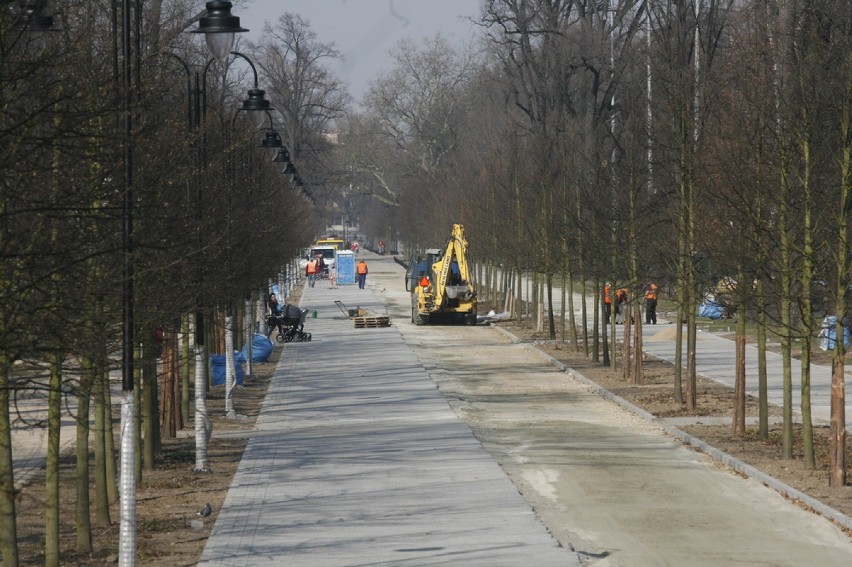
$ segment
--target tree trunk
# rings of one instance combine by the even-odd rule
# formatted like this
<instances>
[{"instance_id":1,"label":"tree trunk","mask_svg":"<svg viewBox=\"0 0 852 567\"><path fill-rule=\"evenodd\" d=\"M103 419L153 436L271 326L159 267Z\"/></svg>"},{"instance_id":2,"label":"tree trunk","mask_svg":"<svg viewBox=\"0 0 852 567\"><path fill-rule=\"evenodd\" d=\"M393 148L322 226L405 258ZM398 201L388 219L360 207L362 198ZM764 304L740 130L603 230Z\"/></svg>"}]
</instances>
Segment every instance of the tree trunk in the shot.
<instances>
[{"instance_id":1,"label":"tree trunk","mask_svg":"<svg viewBox=\"0 0 852 567\"><path fill-rule=\"evenodd\" d=\"M632 373L631 356L632 352L631 341L631 312L632 308L629 302L625 301L620 307L623 311L623 320L622 324L623 328L622 357L622 376L625 381L632 382Z\"/></svg>"},{"instance_id":2,"label":"tree trunk","mask_svg":"<svg viewBox=\"0 0 852 567\"><path fill-rule=\"evenodd\" d=\"M756 302L758 363L758 396L759 412L758 437L762 440L767 440L769 436L769 422L768 383L766 354L767 326L765 289L763 280L759 278L756 284Z\"/></svg>"},{"instance_id":3,"label":"tree trunk","mask_svg":"<svg viewBox=\"0 0 852 567\"><path fill-rule=\"evenodd\" d=\"M546 286L547 300L548 328L550 340L556 340L555 322L553 300L553 272L547 271L545 284ZM563 303L563 310L564 308L564 301Z\"/></svg>"},{"instance_id":4,"label":"tree trunk","mask_svg":"<svg viewBox=\"0 0 852 567\"><path fill-rule=\"evenodd\" d=\"M89 469L90 400L94 378L94 365L90 359L85 359L81 365L81 370L77 406L75 451L76 455L75 475L76 485L75 517L76 539L76 551L80 553L90 553L92 549L89 485L90 480Z\"/></svg>"},{"instance_id":5,"label":"tree trunk","mask_svg":"<svg viewBox=\"0 0 852 567\"><path fill-rule=\"evenodd\" d=\"M829 485L833 487L843 487L846 483L846 448L845 385L845 366L843 357L835 355L833 367L831 387L831 410L829 454ZM835 330L842 334L834 336L842 337L843 329L839 319ZM842 344L842 339L837 339L836 345ZM837 346L834 353L837 353Z\"/></svg>"},{"instance_id":6,"label":"tree trunk","mask_svg":"<svg viewBox=\"0 0 852 567\"><path fill-rule=\"evenodd\" d=\"M9 363L6 351L1 351L0 356L0 552L2 556L4 567L17 567L19 563L17 543L15 489L14 482L12 448L11 442L10 395Z\"/></svg>"},{"instance_id":7,"label":"tree trunk","mask_svg":"<svg viewBox=\"0 0 852 567\"><path fill-rule=\"evenodd\" d=\"M142 351L142 386L143 430L143 469L149 471L154 469L156 455L159 448L159 428L157 374L157 361L149 345L144 345Z\"/></svg>"},{"instance_id":8,"label":"tree trunk","mask_svg":"<svg viewBox=\"0 0 852 567\"><path fill-rule=\"evenodd\" d=\"M638 299L634 307L634 331L635 335L634 344L634 361L633 382L638 385L645 385L644 374L643 345L643 334L641 306Z\"/></svg>"},{"instance_id":9,"label":"tree trunk","mask_svg":"<svg viewBox=\"0 0 852 567\"><path fill-rule=\"evenodd\" d=\"M567 274L567 310L569 339L573 345L575 352L580 352L579 339L574 308L574 272L570 269Z\"/></svg>"},{"instance_id":10,"label":"tree trunk","mask_svg":"<svg viewBox=\"0 0 852 567\"><path fill-rule=\"evenodd\" d=\"M803 214L802 229L802 266L800 274L801 296L801 404L803 456L805 468L815 469L813 430L811 408L810 381L811 354L813 331L813 319L811 301L811 290L814 273L814 261L812 216L811 157L811 148L806 134L800 144L803 172L801 181L803 193L801 206ZM807 124L809 120L804 116L803 123ZM843 340L841 334L839 340Z\"/></svg>"},{"instance_id":11,"label":"tree trunk","mask_svg":"<svg viewBox=\"0 0 852 567\"><path fill-rule=\"evenodd\" d=\"M781 296L780 301L781 317L781 343L783 395L783 409L782 456L786 459L793 459L793 406L792 391L791 334L792 327L791 312L791 282L790 241L788 233L787 212L787 196L790 192L786 177L782 172L782 191L780 196L779 217L779 246L781 259L780 274ZM782 164L782 171L786 166Z\"/></svg>"},{"instance_id":12,"label":"tree trunk","mask_svg":"<svg viewBox=\"0 0 852 567\"><path fill-rule=\"evenodd\" d=\"M60 504L59 483L60 449L60 436L62 405L62 355L57 352L51 354L49 385L48 390L48 435L45 471L45 567L58 567L60 560L60 540L59 526Z\"/></svg>"},{"instance_id":13,"label":"tree trunk","mask_svg":"<svg viewBox=\"0 0 852 567\"><path fill-rule=\"evenodd\" d=\"M103 390L103 401L102 410L104 413L104 440L106 459L105 458L106 486L107 495L109 504L116 504L119 498L118 489L118 474L116 458L117 452L115 449L115 435L113 427L113 423L111 395L108 370L104 367L102 384Z\"/></svg>"},{"instance_id":14,"label":"tree trunk","mask_svg":"<svg viewBox=\"0 0 852 567\"><path fill-rule=\"evenodd\" d=\"M848 218L849 212L852 208L852 54L849 54L846 61L847 87L842 108L841 128L843 144L839 166L840 188L839 210L836 216L839 240L836 262L835 286L837 297L836 304L837 322L835 328L835 343L831 389L830 438L829 445L829 486L842 487L846 485L846 473L845 360L846 348L844 338L844 325L848 308L845 291L849 288L848 273L849 241Z\"/></svg>"},{"instance_id":15,"label":"tree trunk","mask_svg":"<svg viewBox=\"0 0 852 567\"><path fill-rule=\"evenodd\" d=\"M181 421L185 424L189 423L190 419L190 389L191 377L190 366L191 356L190 333L189 328L190 315L184 315L181 320L181 332L180 336L181 340L180 359L181 393Z\"/></svg>"},{"instance_id":16,"label":"tree trunk","mask_svg":"<svg viewBox=\"0 0 852 567\"><path fill-rule=\"evenodd\" d=\"M744 436L746 432L746 367L745 363L746 343L746 325L744 313L739 312L736 326L735 340L736 358L735 385L734 407L732 425L732 433L735 435ZM742 272L739 273L738 280L738 284L743 281Z\"/></svg>"},{"instance_id":17,"label":"tree trunk","mask_svg":"<svg viewBox=\"0 0 852 567\"><path fill-rule=\"evenodd\" d=\"M178 388L178 382L176 372L175 356L177 351L175 338L173 333L167 332L162 351L163 373L161 394L159 401L160 435L166 439L172 439L177 436L176 415L179 411L178 399L176 395Z\"/></svg>"},{"instance_id":18,"label":"tree trunk","mask_svg":"<svg viewBox=\"0 0 852 567\"><path fill-rule=\"evenodd\" d=\"M108 483L106 461L108 457L105 440L107 427L105 420L108 412L104 411L104 387L103 382L106 375L101 361L96 361L95 367L94 400L95 404L94 411L94 444L95 466L94 470L95 482L95 516L97 525L104 528L111 526L111 520L107 487Z\"/></svg>"}]
</instances>

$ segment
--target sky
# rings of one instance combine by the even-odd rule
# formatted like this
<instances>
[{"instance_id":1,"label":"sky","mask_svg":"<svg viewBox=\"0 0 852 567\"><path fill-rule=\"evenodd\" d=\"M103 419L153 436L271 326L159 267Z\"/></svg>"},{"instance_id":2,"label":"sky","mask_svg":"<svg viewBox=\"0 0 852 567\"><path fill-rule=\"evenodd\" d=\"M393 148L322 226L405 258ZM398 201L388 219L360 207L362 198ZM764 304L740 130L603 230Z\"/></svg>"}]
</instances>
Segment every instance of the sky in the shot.
<instances>
[{"instance_id":1,"label":"sky","mask_svg":"<svg viewBox=\"0 0 852 567\"><path fill-rule=\"evenodd\" d=\"M329 60L326 64L336 76L348 85L350 93L357 104L366 92L370 82L391 69L394 64L388 54L402 39L409 38L418 42L440 32L453 46L463 46L477 30L469 20L477 15L480 0L245 0L234 5L232 14L239 17L241 26L250 30L246 35L252 41L259 39L265 23L275 24L285 12L297 14L308 21L319 42L333 43L344 59L337 62Z\"/></svg>"}]
</instances>

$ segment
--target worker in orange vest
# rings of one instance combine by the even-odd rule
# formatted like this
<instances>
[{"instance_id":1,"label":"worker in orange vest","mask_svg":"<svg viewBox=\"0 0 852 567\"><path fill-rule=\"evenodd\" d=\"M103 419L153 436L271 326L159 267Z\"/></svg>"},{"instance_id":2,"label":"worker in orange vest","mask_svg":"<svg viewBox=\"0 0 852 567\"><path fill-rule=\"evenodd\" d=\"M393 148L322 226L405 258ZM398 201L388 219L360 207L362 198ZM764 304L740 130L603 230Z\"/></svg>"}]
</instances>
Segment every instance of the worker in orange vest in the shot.
<instances>
[{"instance_id":1,"label":"worker in orange vest","mask_svg":"<svg viewBox=\"0 0 852 567\"><path fill-rule=\"evenodd\" d=\"M317 275L319 268L318 261L313 258L308 261L306 268L306 274L309 286L314 288Z\"/></svg>"},{"instance_id":2,"label":"worker in orange vest","mask_svg":"<svg viewBox=\"0 0 852 567\"><path fill-rule=\"evenodd\" d=\"M656 284L652 281L647 284L645 296L646 304L646 313L645 320L646 324L656 324L657 322L656 312L657 302L657 294L658 288Z\"/></svg>"},{"instance_id":3,"label":"worker in orange vest","mask_svg":"<svg viewBox=\"0 0 852 567\"><path fill-rule=\"evenodd\" d=\"M610 282L606 282L603 292L604 308L605 323L608 324L610 319L612 302L611 290L612 286Z\"/></svg>"},{"instance_id":4,"label":"worker in orange vest","mask_svg":"<svg viewBox=\"0 0 852 567\"><path fill-rule=\"evenodd\" d=\"M358 264L356 269L358 278L358 283L359 289L365 289L366 280L368 269L366 261L362 259Z\"/></svg>"}]
</instances>

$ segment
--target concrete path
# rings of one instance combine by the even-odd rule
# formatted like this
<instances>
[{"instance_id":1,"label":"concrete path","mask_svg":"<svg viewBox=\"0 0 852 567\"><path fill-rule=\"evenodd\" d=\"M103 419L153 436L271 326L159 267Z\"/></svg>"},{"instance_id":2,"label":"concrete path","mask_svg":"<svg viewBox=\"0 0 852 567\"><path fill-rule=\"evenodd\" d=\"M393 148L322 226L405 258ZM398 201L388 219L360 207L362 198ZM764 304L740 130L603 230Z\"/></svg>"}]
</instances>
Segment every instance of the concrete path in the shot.
<instances>
[{"instance_id":1,"label":"concrete path","mask_svg":"<svg viewBox=\"0 0 852 567\"><path fill-rule=\"evenodd\" d=\"M317 312L317 318L309 318L305 328L313 334L312 342L286 344L256 426L203 554L202 565L391 566L565 566L580 565L575 553L559 547L505 474L455 414L410 349L404 343L396 327L357 330L332 301L339 298L349 308L361 307L376 315L386 313L375 293L349 285L332 290L325 280L304 291L302 305Z\"/></svg>"},{"instance_id":2,"label":"concrete path","mask_svg":"<svg viewBox=\"0 0 852 567\"><path fill-rule=\"evenodd\" d=\"M852 550L851 540L827 520L798 507L756 480L741 478L686 447L660 429L603 398L528 348L487 327L416 327L409 322L401 269L385 258L371 257L367 291L351 285L330 290L326 281L306 291L302 303L319 315L306 323L315 340L286 346L256 426L203 555L202 565L386 566L504 566L593 565L600 567L626 567L746 565L848 565ZM357 330L333 303L335 299L378 315L390 314L393 327Z\"/></svg>"}]
</instances>

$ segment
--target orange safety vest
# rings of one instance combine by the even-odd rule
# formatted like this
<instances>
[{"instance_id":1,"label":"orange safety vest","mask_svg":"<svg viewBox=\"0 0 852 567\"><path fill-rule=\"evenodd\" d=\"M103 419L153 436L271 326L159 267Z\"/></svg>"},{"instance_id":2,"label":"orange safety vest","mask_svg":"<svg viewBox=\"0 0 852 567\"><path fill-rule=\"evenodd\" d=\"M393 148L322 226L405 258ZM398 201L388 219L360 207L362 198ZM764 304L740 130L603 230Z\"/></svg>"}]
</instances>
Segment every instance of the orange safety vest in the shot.
<instances>
[{"instance_id":1,"label":"orange safety vest","mask_svg":"<svg viewBox=\"0 0 852 567\"><path fill-rule=\"evenodd\" d=\"M606 284L604 288L604 301L607 305L612 303L611 294L611 286L610 284Z\"/></svg>"},{"instance_id":2,"label":"orange safety vest","mask_svg":"<svg viewBox=\"0 0 852 567\"><path fill-rule=\"evenodd\" d=\"M363 275L368 273L367 264L363 261L358 264L357 268L357 272L359 275Z\"/></svg>"},{"instance_id":3,"label":"orange safety vest","mask_svg":"<svg viewBox=\"0 0 852 567\"><path fill-rule=\"evenodd\" d=\"M310 261L309 261L306 267L306 272L308 275L315 274L317 271L317 262L313 260L312 260Z\"/></svg>"},{"instance_id":4,"label":"orange safety vest","mask_svg":"<svg viewBox=\"0 0 852 567\"><path fill-rule=\"evenodd\" d=\"M645 295L645 298L649 300L656 300L657 298L657 286L653 283L649 284L648 289Z\"/></svg>"},{"instance_id":5,"label":"orange safety vest","mask_svg":"<svg viewBox=\"0 0 852 567\"><path fill-rule=\"evenodd\" d=\"M617 303L622 303L626 301L627 301L628 293L627 289L623 288L621 288L616 291L616 295Z\"/></svg>"}]
</instances>

